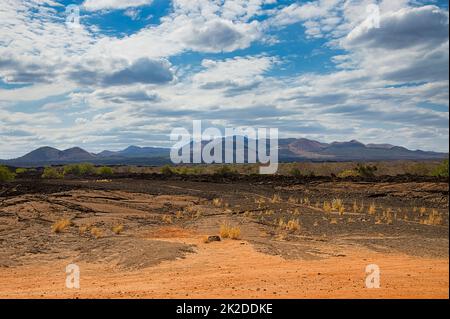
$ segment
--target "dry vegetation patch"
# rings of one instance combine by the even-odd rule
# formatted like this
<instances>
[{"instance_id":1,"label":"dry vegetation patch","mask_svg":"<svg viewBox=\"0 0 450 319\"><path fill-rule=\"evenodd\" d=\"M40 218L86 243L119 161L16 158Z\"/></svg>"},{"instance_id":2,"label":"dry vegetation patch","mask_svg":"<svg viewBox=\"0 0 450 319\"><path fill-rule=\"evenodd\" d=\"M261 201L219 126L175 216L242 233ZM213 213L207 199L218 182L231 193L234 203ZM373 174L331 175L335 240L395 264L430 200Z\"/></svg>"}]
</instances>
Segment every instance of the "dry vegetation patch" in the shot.
<instances>
[{"instance_id":1,"label":"dry vegetation patch","mask_svg":"<svg viewBox=\"0 0 450 319\"><path fill-rule=\"evenodd\" d=\"M220 236L223 238L228 238L233 239L235 240L240 239L241 234L241 230L240 227L236 226L232 226L230 223L226 222L220 226Z\"/></svg>"},{"instance_id":2,"label":"dry vegetation patch","mask_svg":"<svg viewBox=\"0 0 450 319\"><path fill-rule=\"evenodd\" d=\"M53 232L56 233L60 233L64 231L71 226L72 226L72 224L71 220L67 219L63 219L56 221L51 227Z\"/></svg>"}]
</instances>

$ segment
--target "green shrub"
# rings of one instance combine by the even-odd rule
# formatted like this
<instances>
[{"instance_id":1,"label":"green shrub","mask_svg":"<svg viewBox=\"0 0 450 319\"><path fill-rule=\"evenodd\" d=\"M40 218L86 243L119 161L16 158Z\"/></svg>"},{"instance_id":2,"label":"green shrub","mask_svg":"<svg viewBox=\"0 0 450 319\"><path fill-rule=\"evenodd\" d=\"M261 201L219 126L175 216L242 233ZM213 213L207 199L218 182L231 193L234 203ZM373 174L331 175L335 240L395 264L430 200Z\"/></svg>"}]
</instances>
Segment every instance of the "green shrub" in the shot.
<instances>
[{"instance_id":1,"label":"green shrub","mask_svg":"<svg viewBox=\"0 0 450 319\"><path fill-rule=\"evenodd\" d=\"M81 176L85 175L94 174L96 173L96 170L93 164L87 163L82 163L78 164L71 164L64 166L64 175L70 175Z\"/></svg>"},{"instance_id":2,"label":"green shrub","mask_svg":"<svg viewBox=\"0 0 450 319\"><path fill-rule=\"evenodd\" d=\"M176 172L168 165L166 165L162 167L161 172L162 174L167 175L172 175Z\"/></svg>"},{"instance_id":3,"label":"green shrub","mask_svg":"<svg viewBox=\"0 0 450 319\"><path fill-rule=\"evenodd\" d=\"M0 182L9 182L14 180L15 178L15 174L9 170L6 166L0 166Z\"/></svg>"},{"instance_id":4,"label":"green shrub","mask_svg":"<svg viewBox=\"0 0 450 319\"><path fill-rule=\"evenodd\" d=\"M341 171L338 175L339 178L354 177L359 176L358 172L355 170L345 170Z\"/></svg>"},{"instance_id":5,"label":"green shrub","mask_svg":"<svg viewBox=\"0 0 450 319\"><path fill-rule=\"evenodd\" d=\"M69 174L76 175L80 175L80 168L78 164L71 164L69 165L65 165L63 169L64 176L65 175L71 175Z\"/></svg>"},{"instance_id":6,"label":"green shrub","mask_svg":"<svg viewBox=\"0 0 450 319\"><path fill-rule=\"evenodd\" d=\"M15 172L17 174L23 174L27 172L28 170L25 168L17 168Z\"/></svg>"},{"instance_id":7,"label":"green shrub","mask_svg":"<svg viewBox=\"0 0 450 319\"><path fill-rule=\"evenodd\" d=\"M379 169L374 165L370 165L358 164L355 170L358 174L359 176L364 177L373 177L375 176L375 172Z\"/></svg>"},{"instance_id":8,"label":"green shrub","mask_svg":"<svg viewBox=\"0 0 450 319\"><path fill-rule=\"evenodd\" d=\"M449 159L445 160L437 167L436 167L432 173L433 176L440 177L444 177L448 178L449 176Z\"/></svg>"},{"instance_id":9,"label":"green shrub","mask_svg":"<svg viewBox=\"0 0 450 319\"><path fill-rule=\"evenodd\" d=\"M94 165L89 163L81 163L83 164L79 164L80 168L80 171L81 175L91 174L95 174L96 173L96 169Z\"/></svg>"},{"instance_id":10,"label":"green shrub","mask_svg":"<svg viewBox=\"0 0 450 319\"><path fill-rule=\"evenodd\" d=\"M97 169L97 174L100 175L113 175L113 171L112 168L105 166L101 167Z\"/></svg>"},{"instance_id":11,"label":"green shrub","mask_svg":"<svg viewBox=\"0 0 450 319\"><path fill-rule=\"evenodd\" d=\"M189 168L185 167L181 167L177 169L175 169L175 172L178 174L184 175L188 175L190 172Z\"/></svg>"},{"instance_id":12,"label":"green shrub","mask_svg":"<svg viewBox=\"0 0 450 319\"><path fill-rule=\"evenodd\" d=\"M61 179L64 177L64 173L60 173L57 169L50 167L45 167L44 171L41 177L45 179Z\"/></svg>"},{"instance_id":13,"label":"green shrub","mask_svg":"<svg viewBox=\"0 0 450 319\"><path fill-rule=\"evenodd\" d=\"M294 168L290 170L290 175L297 177L303 176L302 175L302 174L301 170L297 168Z\"/></svg>"}]
</instances>

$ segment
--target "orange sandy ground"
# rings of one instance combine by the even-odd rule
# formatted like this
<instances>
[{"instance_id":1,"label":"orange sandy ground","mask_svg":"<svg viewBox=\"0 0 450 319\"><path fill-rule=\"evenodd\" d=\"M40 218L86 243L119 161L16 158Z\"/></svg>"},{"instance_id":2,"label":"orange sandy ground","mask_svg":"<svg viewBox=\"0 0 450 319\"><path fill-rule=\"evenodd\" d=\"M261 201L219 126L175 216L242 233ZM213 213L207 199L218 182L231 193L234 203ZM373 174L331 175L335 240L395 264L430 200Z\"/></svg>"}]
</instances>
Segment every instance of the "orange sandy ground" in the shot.
<instances>
[{"instance_id":1,"label":"orange sandy ground","mask_svg":"<svg viewBox=\"0 0 450 319\"><path fill-rule=\"evenodd\" d=\"M295 260L287 260L257 252L252 246L245 242L228 240L207 244L202 243L200 236L193 238L170 238L172 240L198 244L196 254L188 254L186 258L164 262L154 267L133 271L120 270L113 265L79 263L81 274L80 289L66 289L65 284L65 267L71 260L63 260L58 263L0 269L0 298L449 298L449 259L428 259L395 254L383 254L356 247L349 247L345 257L334 257L315 261ZM365 266L373 263L379 265L381 272L381 289L365 289Z\"/></svg>"}]
</instances>

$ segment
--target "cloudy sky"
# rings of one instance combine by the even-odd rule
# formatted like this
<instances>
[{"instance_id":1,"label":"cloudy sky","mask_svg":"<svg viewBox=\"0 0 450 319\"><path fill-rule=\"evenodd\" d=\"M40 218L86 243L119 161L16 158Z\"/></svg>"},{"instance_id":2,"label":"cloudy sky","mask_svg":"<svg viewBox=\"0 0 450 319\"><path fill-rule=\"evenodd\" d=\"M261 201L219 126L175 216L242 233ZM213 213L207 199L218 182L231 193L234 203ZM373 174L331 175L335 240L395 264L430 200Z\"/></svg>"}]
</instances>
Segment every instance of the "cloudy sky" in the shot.
<instances>
[{"instance_id":1,"label":"cloudy sky","mask_svg":"<svg viewBox=\"0 0 450 319\"><path fill-rule=\"evenodd\" d=\"M448 151L449 129L449 26L448 1L392 0L318 0L314 1L260 0L87 0L74 1L32 0L2 0L0 8L0 158L14 158L38 147L47 145L63 149L77 145L93 152L105 149L117 150L132 144L143 146L170 146L169 133L173 127L191 127L193 118L203 120L204 124L221 127L240 126L277 127L281 136L305 137L327 142L355 139L365 143L390 143L416 149ZM80 8L80 24L78 28L66 24L67 8L72 3ZM374 4L378 5L380 16L379 27L374 22Z\"/></svg>"}]
</instances>

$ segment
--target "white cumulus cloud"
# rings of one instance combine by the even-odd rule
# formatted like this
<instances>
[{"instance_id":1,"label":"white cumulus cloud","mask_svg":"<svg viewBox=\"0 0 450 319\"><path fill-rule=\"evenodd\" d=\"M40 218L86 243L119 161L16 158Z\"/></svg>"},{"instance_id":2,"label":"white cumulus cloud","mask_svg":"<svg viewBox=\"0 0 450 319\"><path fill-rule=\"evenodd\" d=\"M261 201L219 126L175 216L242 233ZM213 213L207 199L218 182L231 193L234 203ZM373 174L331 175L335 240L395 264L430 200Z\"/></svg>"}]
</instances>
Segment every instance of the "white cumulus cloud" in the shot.
<instances>
[{"instance_id":1,"label":"white cumulus cloud","mask_svg":"<svg viewBox=\"0 0 450 319\"><path fill-rule=\"evenodd\" d=\"M146 5L150 5L154 0L85 0L83 4L84 8L89 11L110 10L124 9L143 6Z\"/></svg>"}]
</instances>

